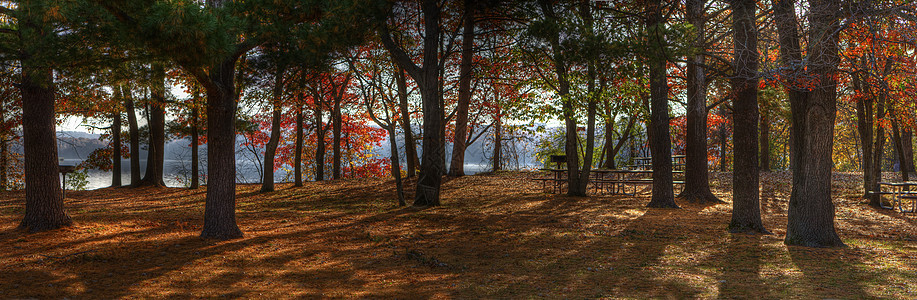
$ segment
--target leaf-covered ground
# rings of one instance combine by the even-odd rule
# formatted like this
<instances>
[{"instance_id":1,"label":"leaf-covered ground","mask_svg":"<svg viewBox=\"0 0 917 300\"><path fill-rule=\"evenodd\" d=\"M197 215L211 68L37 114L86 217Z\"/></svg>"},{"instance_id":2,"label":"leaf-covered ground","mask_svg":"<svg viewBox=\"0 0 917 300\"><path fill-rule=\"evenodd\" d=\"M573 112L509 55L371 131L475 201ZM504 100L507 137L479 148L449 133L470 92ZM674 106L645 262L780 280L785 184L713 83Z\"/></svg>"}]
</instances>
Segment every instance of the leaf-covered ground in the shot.
<instances>
[{"instance_id":1,"label":"leaf-covered ground","mask_svg":"<svg viewBox=\"0 0 917 300\"><path fill-rule=\"evenodd\" d=\"M391 181L368 179L308 184L300 189L281 184L277 192L260 194L256 185L239 186L238 219L246 238L222 242L199 239L205 192L180 189L108 189L68 193L66 207L76 224L70 228L31 235L15 229L24 207L22 193L0 194L0 298L185 298L192 297L293 298L801 298L917 298L917 215L870 208L857 196L858 174L834 174L838 231L849 247L838 249L812 249L783 245L790 177L787 173L772 173L762 176L762 202L765 223L772 235L729 234L726 230L731 204L705 207L681 203L683 209L647 209L648 193L637 196L598 196L578 198L543 193L525 172L455 178L445 183L442 207L421 210L397 207ZM720 174L713 180L718 196L730 202L729 174Z\"/></svg>"}]
</instances>

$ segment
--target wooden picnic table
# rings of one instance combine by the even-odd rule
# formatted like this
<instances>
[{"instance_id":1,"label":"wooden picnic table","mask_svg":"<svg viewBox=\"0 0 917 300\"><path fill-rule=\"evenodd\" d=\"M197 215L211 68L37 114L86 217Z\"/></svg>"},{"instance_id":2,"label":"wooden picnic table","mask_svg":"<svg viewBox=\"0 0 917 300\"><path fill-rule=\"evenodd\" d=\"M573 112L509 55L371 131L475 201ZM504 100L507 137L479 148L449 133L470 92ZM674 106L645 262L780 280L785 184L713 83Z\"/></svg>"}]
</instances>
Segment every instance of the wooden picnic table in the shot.
<instances>
[{"instance_id":1,"label":"wooden picnic table","mask_svg":"<svg viewBox=\"0 0 917 300\"><path fill-rule=\"evenodd\" d=\"M911 191L911 187L917 187L917 182L913 181L906 182L879 182L880 191L873 194L878 194L880 198L879 203L880 207L888 209L897 209L901 212L917 212L917 191ZM882 195L892 195L891 201L889 201L889 206L886 206L883 202L881 198ZM887 186L891 188L891 192L882 190L882 186ZM910 201L910 205L906 205L905 201Z\"/></svg>"},{"instance_id":2,"label":"wooden picnic table","mask_svg":"<svg viewBox=\"0 0 917 300\"><path fill-rule=\"evenodd\" d=\"M632 195L636 193L636 186L643 184L651 184L653 179L641 178L628 178L628 176L639 174L652 174L653 170L622 170L600 169L590 170L589 186L596 192L600 191L613 194L619 194ZM544 178L536 178L533 180L542 181L543 185L543 189L547 189L549 183L551 185L553 194L563 191L563 187L567 182L567 169L542 168L541 171L551 172L551 176ZM634 187L634 193L626 193L627 184ZM675 181L674 184L683 184L683 181ZM684 171L673 171L673 173L684 173Z\"/></svg>"}]
</instances>

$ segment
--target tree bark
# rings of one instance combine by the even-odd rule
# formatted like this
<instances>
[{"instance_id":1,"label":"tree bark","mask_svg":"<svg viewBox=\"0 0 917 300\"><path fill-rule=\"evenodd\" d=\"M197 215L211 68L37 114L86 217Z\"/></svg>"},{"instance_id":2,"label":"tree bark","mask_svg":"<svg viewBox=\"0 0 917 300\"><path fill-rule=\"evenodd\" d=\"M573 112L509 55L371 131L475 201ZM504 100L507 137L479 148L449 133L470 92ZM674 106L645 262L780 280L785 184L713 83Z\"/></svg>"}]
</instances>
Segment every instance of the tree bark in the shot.
<instances>
[{"instance_id":1,"label":"tree bark","mask_svg":"<svg viewBox=\"0 0 917 300\"><path fill-rule=\"evenodd\" d=\"M759 141L760 157L760 170L763 172L770 172L771 170L770 162L771 150L769 142L770 140L770 124L771 120L768 112L762 112L760 115L760 137Z\"/></svg>"},{"instance_id":2,"label":"tree bark","mask_svg":"<svg viewBox=\"0 0 917 300\"><path fill-rule=\"evenodd\" d=\"M401 116L400 121L404 137L406 159L407 177L412 177L416 176L416 172L419 162L414 135L412 131L411 125L410 108L408 103L407 84L403 68L400 65L396 64L396 70L395 77L397 86L399 102L399 108Z\"/></svg>"},{"instance_id":3,"label":"tree bark","mask_svg":"<svg viewBox=\"0 0 917 300\"><path fill-rule=\"evenodd\" d=\"M502 160L502 110L501 106L497 105L495 115L494 138L494 145L492 161L493 167L493 172L499 171L503 169Z\"/></svg>"},{"instance_id":4,"label":"tree bark","mask_svg":"<svg viewBox=\"0 0 917 300\"><path fill-rule=\"evenodd\" d=\"M898 124L897 118L892 111L892 121L891 121L895 151L898 157L899 165L899 170L901 174L901 180L905 182L909 181L909 175L907 171L907 160L906 156L904 152L904 147L900 132L900 128Z\"/></svg>"},{"instance_id":5,"label":"tree bark","mask_svg":"<svg viewBox=\"0 0 917 300\"><path fill-rule=\"evenodd\" d=\"M153 186L160 187L165 186L163 179L164 171L165 122L165 71L161 65L157 65L153 67L153 80L151 88L151 100L149 104L149 123L150 134L148 148L147 168L140 186Z\"/></svg>"},{"instance_id":6,"label":"tree bark","mask_svg":"<svg viewBox=\"0 0 917 300\"><path fill-rule=\"evenodd\" d=\"M391 152L391 173L395 180L396 186L396 191L398 199L398 205L402 207L406 206L406 202L404 192L399 157L395 131L394 132L395 124L390 123L388 128L386 128L388 132Z\"/></svg>"},{"instance_id":7,"label":"tree bark","mask_svg":"<svg viewBox=\"0 0 917 300\"><path fill-rule=\"evenodd\" d=\"M707 112L706 103L707 85L705 73L705 57L703 53L705 46L705 16L706 0L687 0L686 9L688 21L695 27L696 35L693 43L694 53L689 56L689 61L687 65L687 79L686 138L685 179L684 188L679 197L690 202L701 203L718 203L723 202L711 193L708 176L707 147Z\"/></svg>"},{"instance_id":8,"label":"tree bark","mask_svg":"<svg viewBox=\"0 0 917 300\"><path fill-rule=\"evenodd\" d=\"M122 155L121 150L121 112L118 111L112 114L113 120L111 127L112 142L112 187L122 187L121 172L122 165L121 160Z\"/></svg>"},{"instance_id":9,"label":"tree bark","mask_svg":"<svg viewBox=\"0 0 917 300\"><path fill-rule=\"evenodd\" d=\"M719 172L727 172L727 150L728 146L727 133L727 123L722 123L717 131L720 146L719 153ZM718 111L719 116L724 119L728 116L727 115L724 104L720 104Z\"/></svg>"},{"instance_id":10,"label":"tree bark","mask_svg":"<svg viewBox=\"0 0 917 300\"><path fill-rule=\"evenodd\" d=\"M341 152L341 142L342 120L341 104L342 98L340 94L338 94L338 89L340 89L342 94L347 84L345 83L338 87L334 82L333 77L331 80L331 91L333 104L331 113L332 125L332 138L333 142L332 147L332 179L336 180L341 178L342 161Z\"/></svg>"},{"instance_id":11,"label":"tree bark","mask_svg":"<svg viewBox=\"0 0 917 300\"><path fill-rule=\"evenodd\" d=\"M22 114L25 180L25 213L19 227L32 232L51 230L71 225L72 221L65 211L59 175L57 146L53 73L49 67L37 67L28 59L21 59L22 79L20 90L22 101ZM22 39L41 37L28 36L26 32L34 34L39 28L29 28L23 34ZM23 22L19 20L24 29L35 25ZM27 15L37 19L41 16L32 16L30 11Z\"/></svg>"},{"instance_id":12,"label":"tree bark","mask_svg":"<svg viewBox=\"0 0 917 300\"><path fill-rule=\"evenodd\" d=\"M274 191L274 164L276 151L279 143L281 131L280 132L282 107L283 85L283 77L285 70L285 66L278 66L272 93L272 117L271 134L265 150L263 168L263 174L261 192L269 192Z\"/></svg>"},{"instance_id":13,"label":"tree bark","mask_svg":"<svg viewBox=\"0 0 917 300\"><path fill-rule=\"evenodd\" d=\"M141 181L140 168L139 131L134 102L131 89L121 85L119 87L123 96L124 103L128 119L130 151L131 186L135 187L139 186Z\"/></svg>"},{"instance_id":14,"label":"tree bark","mask_svg":"<svg viewBox=\"0 0 917 300\"><path fill-rule=\"evenodd\" d=\"M302 104L298 104L296 114L296 135L295 139L294 168L294 187L299 187L303 186L302 177L302 162L303 140L303 125L304 121Z\"/></svg>"},{"instance_id":15,"label":"tree bark","mask_svg":"<svg viewBox=\"0 0 917 300\"><path fill-rule=\"evenodd\" d=\"M792 89L790 93L792 120L791 141L794 146L793 184L788 211L787 233L784 242L788 245L795 245L811 247L831 247L844 246L836 232L834 224L835 212L831 197L831 191L833 135L836 110L839 23L837 14L840 10L838 0L810 0L808 61L805 72L816 79L817 86L800 98ZM777 0L775 6L782 57L785 66L801 66L799 39L796 33L794 3L790 0Z\"/></svg>"},{"instance_id":16,"label":"tree bark","mask_svg":"<svg viewBox=\"0 0 917 300\"><path fill-rule=\"evenodd\" d=\"M906 167L906 171L910 173L914 173L915 171L913 149L913 134L910 128L904 127L902 130L902 141L903 145L904 161L903 165Z\"/></svg>"},{"instance_id":17,"label":"tree bark","mask_svg":"<svg viewBox=\"0 0 917 300\"><path fill-rule=\"evenodd\" d=\"M873 198L869 193L875 185L876 179L874 178L873 149L873 102L864 96L862 75L856 71L852 76L852 82L855 93L856 101L857 125L862 151L862 169L864 178L863 185L863 198L868 199Z\"/></svg>"},{"instance_id":18,"label":"tree bark","mask_svg":"<svg viewBox=\"0 0 917 300\"><path fill-rule=\"evenodd\" d=\"M325 139L326 129L323 123L323 109L320 104L316 104L316 108L314 109L315 121L315 126L317 141L315 159L316 163L315 168L315 181L324 181L325 155Z\"/></svg>"},{"instance_id":19,"label":"tree bark","mask_svg":"<svg viewBox=\"0 0 917 300\"><path fill-rule=\"evenodd\" d=\"M733 12L734 52L734 76L731 81L734 96L733 103L733 122L734 126L733 137L734 148L733 171L733 204L732 217L729 226L729 232L767 233L761 219L759 196L758 143L758 77L757 31L755 14L756 8L756 0L731 0L730 5Z\"/></svg>"},{"instance_id":20,"label":"tree bark","mask_svg":"<svg viewBox=\"0 0 917 300\"><path fill-rule=\"evenodd\" d=\"M381 35L383 44L394 57L398 64L408 72L418 85L421 93L423 116L423 147L419 178L417 182L414 205L423 207L440 205L440 190L445 167L444 116L439 77L440 31L441 12L437 0L424 0L421 5L424 21L423 52L423 61L420 67L414 64L412 58L402 49L395 45L387 28L383 26Z\"/></svg>"},{"instance_id":21,"label":"tree bark","mask_svg":"<svg viewBox=\"0 0 917 300\"><path fill-rule=\"evenodd\" d=\"M468 126L468 120L469 106L472 94L471 88L472 64L474 53L474 0L464 0L465 14L463 18L463 37L461 57L461 63L459 73L458 101L457 106L454 137L452 155L449 172L449 176L465 176L464 163Z\"/></svg>"},{"instance_id":22,"label":"tree bark","mask_svg":"<svg viewBox=\"0 0 917 300\"><path fill-rule=\"evenodd\" d=\"M199 113L196 101L193 100L191 112L191 162L191 182L190 189L197 189L200 187L199 154Z\"/></svg>"},{"instance_id":23,"label":"tree bark","mask_svg":"<svg viewBox=\"0 0 917 300\"><path fill-rule=\"evenodd\" d=\"M648 131L652 161L653 173L652 195L651 200L647 206L659 208L679 208L674 199L671 148L671 141L669 129L668 100L668 88L666 76L666 62L664 39L661 29L665 21L662 14L660 0L648 0L647 7L646 28L650 29L648 38L652 41L649 60L650 86L651 99L650 118Z\"/></svg>"},{"instance_id":24,"label":"tree bark","mask_svg":"<svg viewBox=\"0 0 917 300\"><path fill-rule=\"evenodd\" d=\"M237 96L235 82L235 68L238 57L227 59L218 64L210 67L208 81L205 85L207 93L208 184L205 207L204 224L201 237L225 240L239 238L243 236L236 222L235 208L236 200L235 196L236 176L235 153L235 117L237 106Z\"/></svg>"},{"instance_id":25,"label":"tree bark","mask_svg":"<svg viewBox=\"0 0 917 300\"><path fill-rule=\"evenodd\" d=\"M0 191L4 191L8 190L9 186L9 180L8 175L10 155L9 149L8 132L4 131L5 132L0 133ZM6 118L6 107L4 103L0 103L0 124L5 123Z\"/></svg>"},{"instance_id":26,"label":"tree bark","mask_svg":"<svg viewBox=\"0 0 917 300\"><path fill-rule=\"evenodd\" d=\"M122 119L120 110L112 114L113 121L111 126L112 146L112 187L122 187L121 172L121 166L122 168L121 159L122 154L121 151L121 127ZM115 100L121 101L123 97L119 88L115 87L113 89L113 96Z\"/></svg>"}]
</instances>

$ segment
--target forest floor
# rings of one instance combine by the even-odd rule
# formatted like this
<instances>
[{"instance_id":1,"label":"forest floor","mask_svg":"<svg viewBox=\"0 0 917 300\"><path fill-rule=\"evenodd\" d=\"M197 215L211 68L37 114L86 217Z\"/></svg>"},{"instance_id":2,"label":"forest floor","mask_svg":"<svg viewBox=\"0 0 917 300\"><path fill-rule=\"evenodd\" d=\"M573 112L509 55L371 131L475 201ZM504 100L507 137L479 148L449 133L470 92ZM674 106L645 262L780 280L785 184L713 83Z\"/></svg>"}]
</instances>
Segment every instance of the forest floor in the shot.
<instances>
[{"instance_id":1,"label":"forest floor","mask_svg":"<svg viewBox=\"0 0 917 300\"><path fill-rule=\"evenodd\" d=\"M397 208L391 180L365 179L307 184L299 189L281 183L277 192L258 194L258 185L241 185L238 190L237 219L246 237L229 241L200 240L205 191L174 188L114 188L67 193L66 208L75 223L71 228L28 235L15 227L23 212L22 192L0 194L0 298L179 298L202 297L255 298L709 298L884 298L917 299L917 215L870 208L858 195L859 175L835 173L833 194L837 208L836 229L848 247L829 250L784 246L790 174L778 172L762 175L762 203L765 226L774 234L764 235L731 234L726 231L731 207L729 174L717 174L713 181L716 194L728 203L704 207L680 202L682 209L646 209L650 195L573 197L543 193L528 173L500 173L447 180L442 195L443 206L427 209Z\"/></svg>"}]
</instances>

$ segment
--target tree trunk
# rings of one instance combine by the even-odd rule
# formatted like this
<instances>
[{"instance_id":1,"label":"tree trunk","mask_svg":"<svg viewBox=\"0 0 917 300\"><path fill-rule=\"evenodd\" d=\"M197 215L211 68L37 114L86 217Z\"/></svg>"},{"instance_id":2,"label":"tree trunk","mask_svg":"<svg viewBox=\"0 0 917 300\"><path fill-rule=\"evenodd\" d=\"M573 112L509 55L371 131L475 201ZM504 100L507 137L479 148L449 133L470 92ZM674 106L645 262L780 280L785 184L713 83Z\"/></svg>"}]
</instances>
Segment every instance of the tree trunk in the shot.
<instances>
[{"instance_id":1,"label":"tree trunk","mask_svg":"<svg viewBox=\"0 0 917 300\"><path fill-rule=\"evenodd\" d=\"M165 186L163 179L164 171L165 122L165 72L162 66L157 65L153 67L153 80L151 88L151 100L149 106L149 123L150 134L148 151L147 166L144 178L140 185L145 186L155 186L160 187Z\"/></svg>"},{"instance_id":2,"label":"tree trunk","mask_svg":"<svg viewBox=\"0 0 917 300\"><path fill-rule=\"evenodd\" d=\"M190 189L198 189L200 185L199 160L199 113L196 101L192 103L191 115L191 165L191 182Z\"/></svg>"},{"instance_id":3,"label":"tree trunk","mask_svg":"<svg viewBox=\"0 0 917 300\"><path fill-rule=\"evenodd\" d=\"M734 126L733 137L734 148L733 171L733 204L732 217L729 226L730 232L766 233L761 218L759 196L758 143L758 77L757 31L755 14L756 0L734 0L730 2L733 13L734 51L734 62L735 72L731 82L734 96L733 103L733 122Z\"/></svg>"},{"instance_id":4,"label":"tree trunk","mask_svg":"<svg viewBox=\"0 0 917 300\"><path fill-rule=\"evenodd\" d=\"M494 137L494 145L492 161L493 167L494 172L502 170L502 116L501 107L497 105L495 114Z\"/></svg>"},{"instance_id":5,"label":"tree trunk","mask_svg":"<svg viewBox=\"0 0 917 300\"><path fill-rule=\"evenodd\" d=\"M302 105L298 105L296 113L296 129L294 161L294 187L299 187L303 186L302 177L302 162L303 140L303 125L304 121Z\"/></svg>"},{"instance_id":6,"label":"tree trunk","mask_svg":"<svg viewBox=\"0 0 917 300\"><path fill-rule=\"evenodd\" d=\"M5 130L4 132L0 133L0 191L4 191L8 190L9 186L9 182L8 175L10 155L9 148L8 134ZM0 103L0 124L5 123L6 120L5 115L5 104Z\"/></svg>"},{"instance_id":7,"label":"tree trunk","mask_svg":"<svg viewBox=\"0 0 917 300\"><path fill-rule=\"evenodd\" d=\"M423 116L423 147L419 178L417 182L414 205L423 207L440 205L440 189L445 167L444 114L440 84L439 56L441 11L437 0L424 0L421 5L424 21L423 52L423 59L422 66L418 67L404 50L395 45L390 34L383 25L381 37L383 44L394 57L397 63L408 72L418 85L421 93Z\"/></svg>"},{"instance_id":8,"label":"tree trunk","mask_svg":"<svg viewBox=\"0 0 917 300\"><path fill-rule=\"evenodd\" d=\"M342 131L341 100L339 97L335 96L333 99L333 105L331 113L332 123L332 179L336 180L341 178L342 161L341 156L341 129ZM336 93L334 88L332 88L332 93ZM342 90L345 87L341 87Z\"/></svg>"},{"instance_id":9,"label":"tree trunk","mask_svg":"<svg viewBox=\"0 0 917 300\"><path fill-rule=\"evenodd\" d=\"M616 169L615 161L615 154L611 151L614 146L613 136L614 130L614 120L611 120L609 116L609 119L605 119L604 124L604 130L603 159L601 163L601 167L605 169Z\"/></svg>"},{"instance_id":10,"label":"tree trunk","mask_svg":"<svg viewBox=\"0 0 917 300\"><path fill-rule=\"evenodd\" d=\"M707 149L707 113L706 104L707 84L705 74L705 57L703 53L705 46L705 14L706 0L689 0L685 3L688 21L695 27L696 35L693 42L694 52L689 58L689 62L687 66L687 97L686 120L685 178L684 189L678 196L690 202L703 203L716 203L723 202L711 193L708 176Z\"/></svg>"},{"instance_id":11,"label":"tree trunk","mask_svg":"<svg viewBox=\"0 0 917 300\"><path fill-rule=\"evenodd\" d=\"M727 149L728 145L727 136L727 123L721 123L718 131L717 131L719 139L720 146L719 153L719 172L727 172ZM724 104L720 104L718 111L719 116L724 119L728 116L727 115Z\"/></svg>"},{"instance_id":12,"label":"tree trunk","mask_svg":"<svg viewBox=\"0 0 917 300\"><path fill-rule=\"evenodd\" d=\"M834 220L835 212L831 197L831 191L833 135L836 110L839 23L837 14L840 10L838 0L810 0L808 59L806 71L810 77L814 77L819 84L803 97L790 90L791 111L793 118L791 136L796 159L793 168L793 184L788 211L787 233L784 242L789 245L797 245L811 247L835 247L844 245L835 231ZM775 6L782 57L786 66L799 66L801 61L798 35L796 34L794 4L791 0L777 0Z\"/></svg>"},{"instance_id":13,"label":"tree trunk","mask_svg":"<svg viewBox=\"0 0 917 300\"><path fill-rule=\"evenodd\" d=\"M416 148L416 144L411 126L410 108L408 104L407 86L404 71L400 65L396 64L396 71L395 75L399 100L399 108L401 116L400 121L404 135L407 170L407 177L412 177L416 176L416 170L419 164L419 160Z\"/></svg>"},{"instance_id":14,"label":"tree trunk","mask_svg":"<svg viewBox=\"0 0 917 300\"><path fill-rule=\"evenodd\" d=\"M903 165L906 171L910 173L914 173L915 171L913 149L913 135L911 129L905 126L902 130L902 137L904 160Z\"/></svg>"},{"instance_id":15,"label":"tree trunk","mask_svg":"<svg viewBox=\"0 0 917 300\"><path fill-rule=\"evenodd\" d=\"M852 76L852 82L855 93L856 101L857 125L862 151L862 169L864 178L863 185L863 198L868 199L873 197L867 193L875 186L876 180L874 176L873 151L873 103L863 96L863 81L860 73L856 72Z\"/></svg>"},{"instance_id":16,"label":"tree trunk","mask_svg":"<svg viewBox=\"0 0 917 300\"><path fill-rule=\"evenodd\" d=\"M128 119L130 151L131 186L135 187L139 186L141 181L140 170L140 165L139 134L138 123L136 115L132 93L130 89L122 85L123 86L119 86L124 99L124 103Z\"/></svg>"},{"instance_id":17,"label":"tree trunk","mask_svg":"<svg viewBox=\"0 0 917 300\"><path fill-rule=\"evenodd\" d=\"M892 111L892 122L893 139L894 145L899 162L899 168L901 175L901 180L905 182L909 181L909 175L907 171L907 160L906 156L904 152L904 147L900 132L900 129L898 124L897 117L894 117L894 113Z\"/></svg>"},{"instance_id":18,"label":"tree trunk","mask_svg":"<svg viewBox=\"0 0 917 300\"><path fill-rule=\"evenodd\" d=\"M119 111L112 114L113 120L111 127L112 142L112 187L118 187L122 186L121 171L122 166L121 161L122 154L121 151L121 112Z\"/></svg>"},{"instance_id":19,"label":"tree trunk","mask_svg":"<svg viewBox=\"0 0 917 300\"><path fill-rule=\"evenodd\" d=\"M679 208L674 199L671 148L671 141L669 129L668 100L668 93L669 89L667 84L665 44L651 45L649 62L651 103L649 128L648 133L649 137L653 171L652 197L647 207L666 208ZM647 4L646 28L650 28L650 39L657 43L663 40L661 29L665 21L662 14L661 0L649 0Z\"/></svg>"},{"instance_id":20,"label":"tree trunk","mask_svg":"<svg viewBox=\"0 0 917 300\"><path fill-rule=\"evenodd\" d=\"M873 167L871 177L872 181L868 183L869 187L867 191L880 191L879 184L882 180L882 162L885 149L885 128L881 125L885 123L885 98L881 96L877 98L876 109L876 116L875 137L873 148ZM881 195L874 195L870 197L870 205L876 207L880 207Z\"/></svg>"},{"instance_id":21,"label":"tree trunk","mask_svg":"<svg viewBox=\"0 0 917 300\"><path fill-rule=\"evenodd\" d=\"M275 78L272 99L272 117L271 134L265 150L263 168L263 174L261 192L269 192L274 191L274 164L276 151L279 143L281 131L280 132L282 107L283 85L283 75L285 71L285 67L279 66Z\"/></svg>"},{"instance_id":22,"label":"tree trunk","mask_svg":"<svg viewBox=\"0 0 917 300\"><path fill-rule=\"evenodd\" d=\"M468 117L469 105L472 94L471 88L472 64L474 53L474 0L464 0L465 14L463 20L463 39L461 57L461 63L459 73L458 101L456 115L454 139L452 155L449 172L449 176L465 176L464 163L468 126Z\"/></svg>"},{"instance_id":23,"label":"tree trunk","mask_svg":"<svg viewBox=\"0 0 917 300\"><path fill-rule=\"evenodd\" d=\"M201 237L224 240L242 237L242 233L236 223L235 207L236 201L235 195L236 177L235 152L235 117L237 106L236 102L238 95L235 89L235 69L237 58L231 58L211 67L207 86L207 100L208 184L205 207L204 224Z\"/></svg>"},{"instance_id":24,"label":"tree trunk","mask_svg":"<svg viewBox=\"0 0 917 300\"><path fill-rule=\"evenodd\" d=\"M764 112L760 114L760 137L759 141L760 149L760 170L764 172L771 172L770 159L771 153L769 141L770 141L770 122L771 122L769 113Z\"/></svg>"},{"instance_id":25,"label":"tree trunk","mask_svg":"<svg viewBox=\"0 0 917 300\"><path fill-rule=\"evenodd\" d=\"M396 191L398 199L398 205L402 207L406 206L406 202L404 192L399 158L398 149L396 138L396 134L394 130L396 124L389 123L387 130L389 135L389 139L391 152L391 173L395 180L396 186Z\"/></svg>"},{"instance_id":26,"label":"tree trunk","mask_svg":"<svg viewBox=\"0 0 917 300\"><path fill-rule=\"evenodd\" d=\"M317 103L314 110L315 120L315 124L314 126L316 131L317 141L315 159L316 163L315 168L315 181L324 181L325 153L325 127L323 123L323 109L321 104Z\"/></svg>"},{"instance_id":27,"label":"tree trunk","mask_svg":"<svg viewBox=\"0 0 917 300\"><path fill-rule=\"evenodd\" d=\"M65 211L59 175L56 130L55 105L53 75L51 68L33 66L29 59L21 59L22 81L20 87L22 102L22 113L25 183L25 213L19 227L34 232L49 230L71 225L72 221ZM24 29L33 25L25 23ZM34 32L38 28L28 28ZM24 31L22 39L27 38Z\"/></svg>"}]
</instances>

